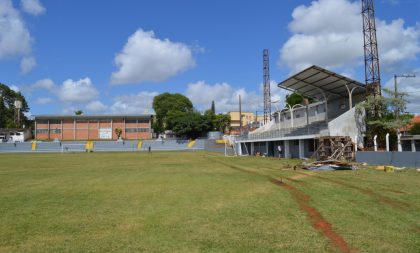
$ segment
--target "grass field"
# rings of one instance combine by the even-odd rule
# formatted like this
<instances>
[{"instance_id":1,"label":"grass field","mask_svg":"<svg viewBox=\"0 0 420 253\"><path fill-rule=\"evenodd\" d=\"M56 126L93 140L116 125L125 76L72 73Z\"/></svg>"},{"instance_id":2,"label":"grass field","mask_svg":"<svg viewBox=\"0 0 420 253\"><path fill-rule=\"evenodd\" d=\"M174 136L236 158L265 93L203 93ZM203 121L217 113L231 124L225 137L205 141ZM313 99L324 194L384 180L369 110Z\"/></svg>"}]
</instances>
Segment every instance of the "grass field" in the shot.
<instances>
[{"instance_id":1,"label":"grass field","mask_svg":"<svg viewBox=\"0 0 420 253\"><path fill-rule=\"evenodd\" d=\"M215 153L195 152L156 152L151 154L141 153L26 154L0 154L0 252L395 252L420 252L420 173L413 170L394 173L363 169L355 171L313 172L291 169L298 161L255 157L227 158Z\"/></svg>"}]
</instances>

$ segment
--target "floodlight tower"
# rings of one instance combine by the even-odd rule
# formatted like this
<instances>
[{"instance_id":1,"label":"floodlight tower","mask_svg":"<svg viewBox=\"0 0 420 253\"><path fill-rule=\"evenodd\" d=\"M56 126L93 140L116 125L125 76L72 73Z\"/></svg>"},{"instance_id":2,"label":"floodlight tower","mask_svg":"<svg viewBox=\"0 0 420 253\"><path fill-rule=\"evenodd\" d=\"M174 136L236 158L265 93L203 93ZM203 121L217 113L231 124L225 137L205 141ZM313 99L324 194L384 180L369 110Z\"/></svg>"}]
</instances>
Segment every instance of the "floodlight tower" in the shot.
<instances>
[{"instance_id":1,"label":"floodlight tower","mask_svg":"<svg viewBox=\"0 0 420 253\"><path fill-rule=\"evenodd\" d=\"M376 32L376 28L374 10L374 4L373 0L362 0L363 31L364 37L364 46L365 68L366 95L379 96L381 95L380 70L378 48Z\"/></svg>"},{"instance_id":2,"label":"floodlight tower","mask_svg":"<svg viewBox=\"0 0 420 253\"><path fill-rule=\"evenodd\" d=\"M269 64L269 53L268 49L264 49L263 52L263 82L264 102L264 124L271 120L271 102L270 85Z\"/></svg>"}]
</instances>

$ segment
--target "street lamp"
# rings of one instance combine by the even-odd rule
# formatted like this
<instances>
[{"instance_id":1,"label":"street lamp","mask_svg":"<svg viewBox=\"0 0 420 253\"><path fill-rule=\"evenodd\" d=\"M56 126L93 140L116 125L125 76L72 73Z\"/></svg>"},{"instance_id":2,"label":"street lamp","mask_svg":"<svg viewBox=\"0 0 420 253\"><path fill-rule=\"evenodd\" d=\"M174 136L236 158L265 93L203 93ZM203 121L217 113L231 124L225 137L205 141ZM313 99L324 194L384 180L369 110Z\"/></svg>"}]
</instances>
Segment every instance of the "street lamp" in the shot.
<instances>
[{"instance_id":1,"label":"street lamp","mask_svg":"<svg viewBox=\"0 0 420 253\"><path fill-rule=\"evenodd\" d=\"M289 105L291 104L286 103L286 107L288 107L291 115L291 128L294 128L293 116L293 112L294 108L300 106L300 107L304 107L304 106L300 104L296 104L292 106Z\"/></svg>"}]
</instances>

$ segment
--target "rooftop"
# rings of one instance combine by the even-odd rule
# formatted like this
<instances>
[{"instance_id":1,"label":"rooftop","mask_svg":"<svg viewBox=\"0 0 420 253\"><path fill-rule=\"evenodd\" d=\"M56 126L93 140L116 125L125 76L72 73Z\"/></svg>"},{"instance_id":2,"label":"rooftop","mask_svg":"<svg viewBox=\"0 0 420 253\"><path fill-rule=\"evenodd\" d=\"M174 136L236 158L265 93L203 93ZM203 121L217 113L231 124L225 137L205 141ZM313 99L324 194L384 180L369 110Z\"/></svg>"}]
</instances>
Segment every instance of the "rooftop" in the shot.
<instances>
[{"instance_id":1,"label":"rooftop","mask_svg":"<svg viewBox=\"0 0 420 253\"><path fill-rule=\"evenodd\" d=\"M320 100L325 100L324 94L327 97L333 96L338 97L348 98L351 92L353 96L365 94L365 85L357 81L325 69L318 66L314 65L298 73L278 84L278 87L294 92L298 92L302 95Z\"/></svg>"}]
</instances>

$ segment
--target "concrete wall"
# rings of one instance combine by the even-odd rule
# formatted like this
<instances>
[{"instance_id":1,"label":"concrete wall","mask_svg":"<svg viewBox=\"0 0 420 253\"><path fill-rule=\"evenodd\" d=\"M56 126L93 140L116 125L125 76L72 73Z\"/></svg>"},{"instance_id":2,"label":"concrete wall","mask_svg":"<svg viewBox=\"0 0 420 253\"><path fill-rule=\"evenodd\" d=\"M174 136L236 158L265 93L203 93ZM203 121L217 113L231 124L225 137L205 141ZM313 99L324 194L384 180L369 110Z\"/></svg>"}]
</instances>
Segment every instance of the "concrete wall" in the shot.
<instances>
[{"instance_id":1,"label":"concrete wall","mask_svg":"<svg viewBox=\"0 0 420 253\"><path fill-rule=\"evenodd\" d=\"M392 165L402 167L420 167L420 152L380 152L366 151L362 152L356 152L356 161L360 163L366 163L372 165Z\"/></svg>"},{"instance_id":2,"label":"concrete wall","mask_svg":"<svg viewBox=\"0 0 420 253\"><path fill-rule=\"evenodd\" d=\"M355 136L358 135L359 137L359 141L363 140L362 139L361 137L364 133L364 128L366 128L359 123L362 121L362 118L356 118L356 112L355 108L352 108L352 109L343 114L337 118L328 123L329 130L331 136L347 136L351 137L354 141Z\"/></svg>"}]
</instances>

